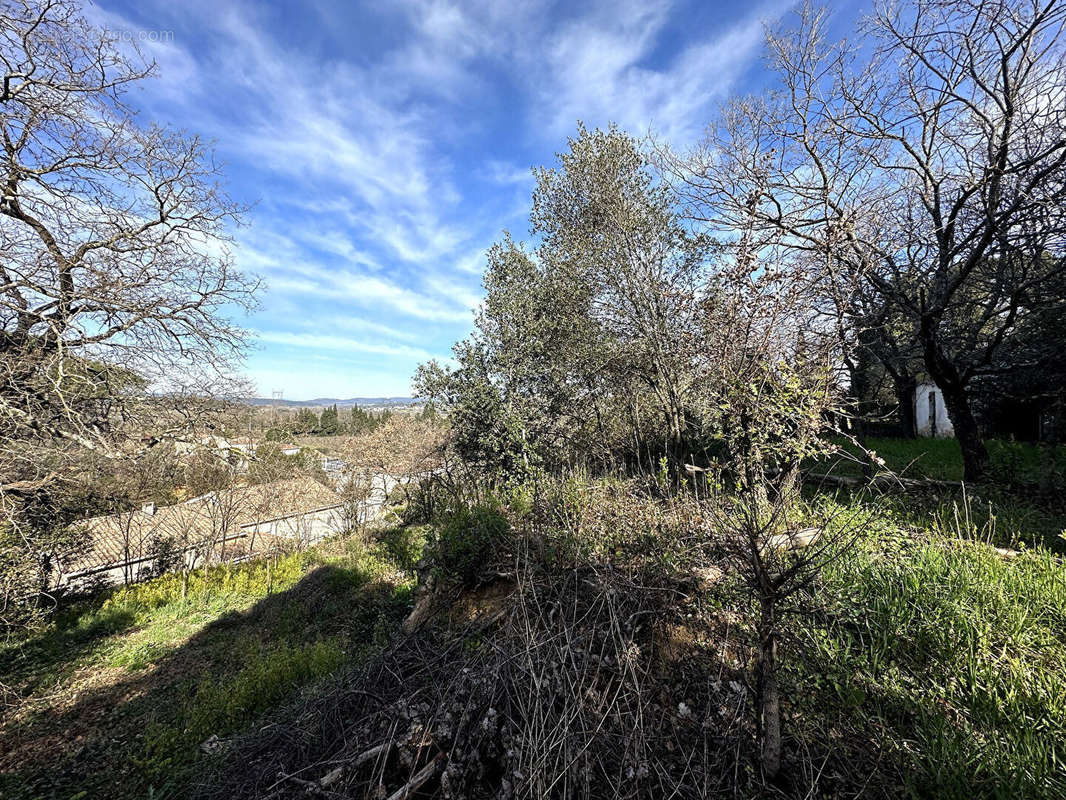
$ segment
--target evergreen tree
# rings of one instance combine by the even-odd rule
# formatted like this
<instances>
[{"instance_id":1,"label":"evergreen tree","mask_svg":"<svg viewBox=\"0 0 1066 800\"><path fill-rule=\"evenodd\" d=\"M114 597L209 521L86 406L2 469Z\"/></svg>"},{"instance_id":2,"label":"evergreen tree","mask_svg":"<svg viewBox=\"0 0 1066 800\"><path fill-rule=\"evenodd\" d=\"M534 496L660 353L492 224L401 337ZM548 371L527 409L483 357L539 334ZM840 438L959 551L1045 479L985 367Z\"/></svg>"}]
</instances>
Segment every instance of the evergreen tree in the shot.
<instances>
[{"instance_id":1,"label":"evergreen tree","mask_svg":"<svg viewBox=\"0 0 1066 800\"><path fill-rule=\"evenodd\" d=\"M353 406L351 413L351 433L354 435L360 435L368 432L373 429L373 417L365 410L358 406Z\"/></svg>"},{"instance_id":2,"label":"evergreen tree","mask_svg":"<svg viewBox=\"0 0 1066 800\"><path fill-rule=\"evenodd\" d=\"M311 409L305 408L301 408L297 414L293 427L293 432L297 434L313 434L317 432L319 425L319 418Z\"/></svg>"},{"instance_id":3,"label":"evergreen tree","mask_svg":"<svg viewBox=\"0 0 1066 800\"><path fill-rule=\"evenodd\" d=\"M321 435L336 435L340 430L340 426L337 406L335 404L324 409L321 414L317 432Z\"/></svg>"}]
</instances>

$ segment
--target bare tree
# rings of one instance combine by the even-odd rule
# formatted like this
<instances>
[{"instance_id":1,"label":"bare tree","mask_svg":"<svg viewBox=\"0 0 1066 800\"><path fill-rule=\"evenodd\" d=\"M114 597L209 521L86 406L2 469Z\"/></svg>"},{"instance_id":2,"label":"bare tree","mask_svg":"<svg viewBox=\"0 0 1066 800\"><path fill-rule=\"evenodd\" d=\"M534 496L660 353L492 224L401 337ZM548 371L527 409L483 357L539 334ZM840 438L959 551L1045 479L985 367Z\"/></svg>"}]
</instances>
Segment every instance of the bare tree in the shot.
<instances>
[{"instance_id":1,"label":"bare tree","mask_svg":"<svg viewBox=\"0 0 1066 800\"><path fill-rule=\"evenodd\" d=\"M144 514L153 515L156 507L166 505L173 501L174 490L178 487L180 471L172 453L163 448L153 448L121 463L99 458L89 464L104 473L111 470L113 474L102 480L96 475L97 487L108 494L107 504L113 508L113 512L107 516L105 524L112 529L123 548L123 581L131 584L138 579L133 562L146 551L152 533L151 526L144 524Z\"/></svg>"},{"instance_id":2,"label":"bare tree","mask_svg":"<svg viewBox=\"0 0 1066 800\"><path fill-rule=\"evenodd\" d=\"M782 260L788 249L776 254L764 240L756 250L752 246L753 223L725 250L716 273L715 290L702 301L703 416L718 432L726 457L712 468L703 507L710 529L707 535L736 573L755 607L757 718L763 773L770 780L780 771L782 756L781 695L777 676L783 620L789 611L804 607L802 596L832 559L844 553L850 543L844 529L811 528L800 494L802 461L827 454L833 448L823 436L842 409L840 385L834 378L832 330L818 330L816 305L817 285L800 266Z\"/></svg>"},{"instance_id":3,"label":"bare tree","mask_svg":"<svg viewBox=\"0 0 1066 800\"><path fill-rule=\"evenodd\" d=\"M231 540L239 534L242 523L248 519L257 519L258 504L263 502L264 492L253 493L248 487L239 484L233 474L227 485L200 498L200 503L208 523L208 558L218 563L225 563L232 559L236 548L228 546Z\"/></svg>"},{"instance_id":4,"label":"bare tree","mask_svg":"<svg viewBox=\"0 0 1066 800\"><path fill-rule=\"evenodd\" d=\"M220 171L208 147L197 137L152 125L139 124L123 93L129 85L150 75L152 67L81 16L76 5L64 0L7 0L0 5L0 144L0 253L0 440L0 482L10 513L5 524L29 547L33 534L18 513L31 493L56 489L72 468L72 455L87 448L109 457L152 446L167 434L190 429L207 405L202 398L219 395L244 344L242 331L229 319L232 308L251 307L255 284L235 271L227 246L227 230L241 211L219 188Z\"/></svg>"},{"instance_id":5,"label":"bare tree","mask_svg":"<svg viewBox=\"0 0 1066 800\"><path fill-rule=\"evenodd\" d=\"M165 565L163 569L169 569L176 565L181 572L182 584L182 599L187 598L190 578L193 571L206 562L213 543L210 536L210 529L199 509L192 509L185 503L167 509L153 528L153 549L168 554L175 563Z\"/></svg>"},{"instance_id":6,"label":"bare tree","mask_svg":"<svg viewBox=\"0 0 1066 800\"><path fill-rule=\"evenodd\" d=\"M361 536L365 533L370 514L370 504L374 498L374 470L349 464L338 480L338 493L341 498L341 522L346 536Z\"/></svg>"},{"instance_id":7,"label":"bare tree","mask_svg":"<svg viewBox=\"0 0 1066 800\"><path fill-rule=\"evenodd\" d=\"M846 278L833 282L871 291L913 327L925 370L941 389L962 449L967 480L980 479L988 460L970 398L972 381L997 369L995 354L1023 318L1032 311L1038 287L1055 276L1045 252L1061 250L1066 232L1066 76L1062 33L1066 11L1056 2L983 0L917 0L882 6L863 24L867 47L861 51L825 44L825 14L807 5L796 28L769 35L769 51L784 87L761 98L738 100L727 109L704 145L683 163L672 162L693 214L728 229L754 216L766 235L784 234L787 244L825 263L825 275ZM852 314L851 299L844 297L843 312Z\"/></svg>"},{"instance_id":8,"label":"bare tree","mask_svg":"<svg viewBox=\"0 0 1066 800\"><path fill-rule=\"evenodd\" d=\"M339 451L344 465L336 481L336 488L342 499L343 523L348 534L362 534L370 521L385 514L391 494L398 490L407 504L412 501L414 488L420 485L440 469L444 459L446 429L438 418L427 418L410 415L394 415L365 435L346 438Z\"/></svg>"}]
</instances>

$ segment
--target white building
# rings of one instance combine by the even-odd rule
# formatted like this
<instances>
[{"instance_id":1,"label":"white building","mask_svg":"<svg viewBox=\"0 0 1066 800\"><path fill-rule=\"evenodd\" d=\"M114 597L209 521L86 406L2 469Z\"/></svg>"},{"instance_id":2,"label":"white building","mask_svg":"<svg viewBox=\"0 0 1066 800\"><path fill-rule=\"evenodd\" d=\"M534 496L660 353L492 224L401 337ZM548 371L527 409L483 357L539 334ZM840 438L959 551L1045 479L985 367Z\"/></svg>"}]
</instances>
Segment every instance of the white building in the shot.
<instances>
[{"instance_id":1,"label":"white building","mask_svg":"<svg viewBox=\"0 0 1066 800\"><path fill-rule=\"evenodd\" d=\"M954 430L943 400L943 393L935 383L927 382L919 384L915 390L914 402L915 406L915 423L918 436L948 438L954 436Z\"/></svg>"}]
</instances>

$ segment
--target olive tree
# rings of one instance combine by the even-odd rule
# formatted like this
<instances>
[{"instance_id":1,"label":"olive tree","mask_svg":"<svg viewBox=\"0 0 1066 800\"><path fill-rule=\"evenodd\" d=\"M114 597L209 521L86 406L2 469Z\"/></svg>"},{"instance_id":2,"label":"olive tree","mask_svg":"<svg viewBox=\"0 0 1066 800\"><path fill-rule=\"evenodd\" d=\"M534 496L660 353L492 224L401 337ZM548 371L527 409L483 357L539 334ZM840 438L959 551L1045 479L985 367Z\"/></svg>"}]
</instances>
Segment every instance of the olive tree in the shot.
<instances>
[{"instance_id":1,"label":"olive tree","mask_svg":"<svg viewBox=\"0 0 1066 800\"><path fill-rule=\"evenodd\" d=\"M582 126L554 167L537 170L531 217L532 250L507 236L490 250L485 278L486 298L473 336L455 347L456 370L427 364L416 381L421 393L446 407L462 453L499 453L491 461L508 469L588 460L603 464L623 448L634 455L665 453L679 463L690 450L689 433L694 393L697 301L711 242L687 230L677 215L670 189L659 181L638 141L617 129L588 131Z\"/></svg>"}]
</instances>

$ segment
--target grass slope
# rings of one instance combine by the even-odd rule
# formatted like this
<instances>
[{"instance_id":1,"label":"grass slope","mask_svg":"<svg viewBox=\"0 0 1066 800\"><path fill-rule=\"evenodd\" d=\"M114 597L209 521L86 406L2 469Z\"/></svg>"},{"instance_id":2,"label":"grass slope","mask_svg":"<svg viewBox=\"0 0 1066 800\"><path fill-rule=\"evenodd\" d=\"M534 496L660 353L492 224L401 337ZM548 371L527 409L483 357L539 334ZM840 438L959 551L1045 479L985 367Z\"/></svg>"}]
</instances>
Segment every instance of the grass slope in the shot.
<instances>
[{"instance_id":1,"label":"grass slope","mask_svg":"<svg viewBox=\"0 0 1066 800\"><path fill-rule=\"evenodd\" d=\"M0 724L0 795L5 798L182 797L199 770L200 744L213 735L224 736L240 730L346 664L363 659L384 643L408 610L413 578L398 561L410 567L409 552L393 553L388 544L412 538L393 535L370 548L355 540L239 567L216 567L193 575L186 599L182 599L179 576L166 576L73 605L59 612L49 626L24 639L0 645L0 682L5 688L5 708Z\"/></svg>"},{"instance_id":2,"label":"grass slope","mask_svg":"<svg viewBox=\"0 0 1066 800\"><path fill-rule=\"evenodd\" d=\"M925 438L907 439L870 437L866 443L867 448L884 460L886 468L905 477L949 481L961 481L963 477L963 466L959 442L953 438ZM1005 486L1037 486L1049 477L1066 475L1066 446L1053 448L1034 444L993 439L986 442L990 459L990 482ZM858 449L851 443L841 440L837 443L844 449L842 455L830 461L832 474L855 476L862 475L862 465L857 456Z\"/></svg>"},{"instance_id":3,"label":"grass slope","mask_svg":"<svg viewBox=\"0 0 1066 800\"><path fill-rule=\"evenodd\" d=\"M912 529L879 513L881 523L871 514L870 533L849 556L829 568L815 615L801 626L802 645L788 662L797 733L808 742L827 741L864 767L879 795L948 798L1046 798L1066 796L1066 571L1061 557L1040 547L1006 558L981 539L979 529Z\"/></svg>"},{"instance_id":4,"label":"grass slope","mask_svg":"<svg viewBox=\"0 0 1066 800\"><path fill-rule=\"evenodd\" d=\"M951 533L960 527L973 529L968 535L996 546L1015 548L1039 546L1066 554L1066 446L1053 448L1025 443L991 440L987 443L990 454L989 481L979 486L931 488L927 491L884 491L879 498L878 510L893 517L900 525L913 530L931 529ZM959 482L963 473L961 453L956 439L912 439L870 438L866 446L884 461L884 468L904 477ZM862 475L862 465L852 444L841 441L842 453L823 462L808 465L814 473L825 471L834 475L856 477Z\"/></svg>"}]
</instances>

